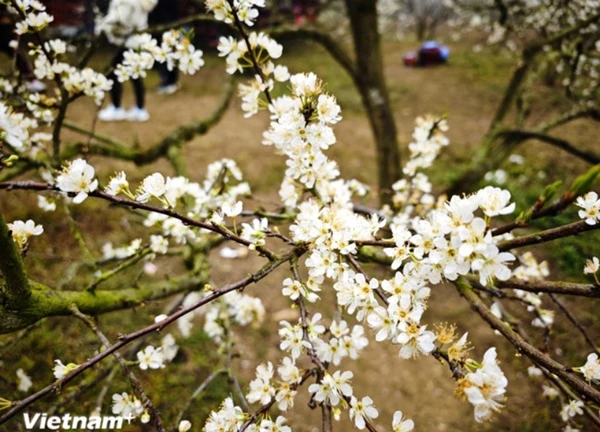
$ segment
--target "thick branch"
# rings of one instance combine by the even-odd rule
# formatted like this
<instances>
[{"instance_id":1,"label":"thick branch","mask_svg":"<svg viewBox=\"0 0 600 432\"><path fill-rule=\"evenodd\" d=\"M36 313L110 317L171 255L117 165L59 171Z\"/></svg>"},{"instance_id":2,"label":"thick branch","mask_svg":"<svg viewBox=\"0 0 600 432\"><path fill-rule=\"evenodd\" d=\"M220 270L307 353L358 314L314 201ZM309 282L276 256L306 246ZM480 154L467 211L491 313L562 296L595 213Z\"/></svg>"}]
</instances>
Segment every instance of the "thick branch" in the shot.
<instances>
[{"instance_id":1,"label":"thick branch","mask_svg":"<svg viewBox=\"0 0 600 432\"><path fill-rule=\"evenodd\" d=\"M591 230L600 229L600 224L590 225L583 220L577 222L525 236L514 238L514 239L501 242L498 246L501 251L506 251L522 247L548 242L557 239L567 237Z\"/></svg>"},{"instance_id":2,"label":"thick branch","mask_svg":"<svg viewBox=\"0 0 600 432\"><path fill-rule=\"evenodd\" d=\"M1 275L5 280L4 285L0 278L0 308L2 308L4 302L8 307L17 308L27 303L31 295L31 291L29 283L23 264L19 249L13 240L11 232L2 216L0 214L0 267Z\"/></svg>"},{"instance_id":3,"label":"thick branch","mask_svg":"<svg viewBox=\"0 0 600 432\"><path fill-rule=\"evenodd\" d=\"M512 279L507 281L495 281L495 287L502 289L516 289L529 292L538 293L542 292L547 293L569 295L588 297L600 298L600 286L589 284L580 284L568 282L540 281L532 281L526 282Z\"/></svg>"},{"instance_id":4,"label":"thick branch","mask_svg":"<svg viewBox=\"0 0 600 432\"><path fill-rule=\"evenodd\" d=\"M131 145L88 130L70 121L64 121L64 127L92 138L97 141L108 145L108 146L92 143L84 148L87 153L96 154L134 162L138 166L152 163L162 157L166 157L172 147L181 147L198 135L204 135L219 122L227 110L233 97L234 91L233 79L228 79L223 96L218 106L209 117L177 128L158 141L149 148L143 151L135 149ZM71 149L66 152L77 154L82 152L84 146L79 145Z\"/></svg>"},{"instance_id":5,"label":"thick branch","mask_svg":"<svg viewBox=\"0 0 600 432\"><path fill-rule=\"evenodd\" d=\"M9 333L22 329L46 317L72 315L71 306L76 305L79 310L86 314L96 315L131 308L145 303L149 301L162 299L181 292L187 292L201 288L208 280L208 274L198 278L186 278L161 282L143 287L136 287L113 290L80 291L66 290L62 291L53 289L42 284L30 281L31 291L30 297L27 303L18 308L0 306L0 334ZM0 281L0 289L6 287Z\"/></svg>"}]
</instances>

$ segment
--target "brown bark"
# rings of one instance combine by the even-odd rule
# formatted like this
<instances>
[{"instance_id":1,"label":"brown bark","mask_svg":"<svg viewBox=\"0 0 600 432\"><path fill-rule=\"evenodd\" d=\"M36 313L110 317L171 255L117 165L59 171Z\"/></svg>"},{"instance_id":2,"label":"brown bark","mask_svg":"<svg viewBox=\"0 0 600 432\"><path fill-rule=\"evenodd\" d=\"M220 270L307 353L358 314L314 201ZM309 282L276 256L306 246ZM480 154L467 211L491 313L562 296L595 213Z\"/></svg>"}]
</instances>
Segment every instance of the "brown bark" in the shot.
<instances>
[{"instance_id":1,"label":"brown bark","mask_svg":"<svg viewBox=\"0 0 600 432\"><path fill-rule=\"evenodd\" d=\"M379 181L379 195L381 203L390 203L392 195L392 184L402 176L400 165L400 159L395 122L390 105L388 92L383 71L383 59L381 50L380 37L378 29L377 2L373 0L345 0L353 38L356 62L355 74L353 78L358 89L367 112L376 143Z\"/></svg>"}]
</instances>

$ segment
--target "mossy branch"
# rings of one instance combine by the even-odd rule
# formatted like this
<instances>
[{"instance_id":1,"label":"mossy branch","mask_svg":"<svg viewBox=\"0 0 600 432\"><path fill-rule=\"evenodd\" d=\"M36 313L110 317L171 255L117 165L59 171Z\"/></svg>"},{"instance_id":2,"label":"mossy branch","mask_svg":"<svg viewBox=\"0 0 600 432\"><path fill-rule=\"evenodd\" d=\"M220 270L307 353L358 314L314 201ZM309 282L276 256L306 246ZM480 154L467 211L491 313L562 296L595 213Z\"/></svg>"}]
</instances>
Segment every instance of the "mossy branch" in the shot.
<instances>
[{"instance_id":1,"label":"mossy branch","mask_svg":"<svg viewBox=\"0 0 600 432\"><path fill-rule=\"evenodd\" d=\"M0 214L0 270L5 281L0 281L0 308L4 302L7 307L16 308L27 304L31 295L31 289L19 250L12 237L10 229L2 216Z\"/></svg>"},{"instance_id":2,"label":"mossy branch","mask_svg":"<svg viewBox=\"0 0 600 432\"><path fill-rule=\"evenodd\" d=\"M90 137L94 140L89 146L81 144L73 146L66 150L64 156L71 157L84 152L100 155L133 162L137 165L144 165L152 163L163 157L168 157L171 148L179 148L197 136L206 134L209 130L219 122L227 110L233 97L234 87L232 79L228 79L225 86L225 91L217 107L209 117L178 127L146 150L139 150L132 147L132 145L88 130L74 123L67 120L62 125L66 128Z\"/></svg>"},{"instance_id":3,"label":"mossy branch","mask_svg":"<svg viewBox=\"0 0 600 432\"><path fill-rule=\"evenodd\" d=\"M31 288L30 296L26 304L19 308L0 306L0 334L10 333L26 327L46 317L72 315L72 308L74 304L83 314L97 315L114 311L127 309L144 304L149 301L162 299L178 293L192 291L202 288L208 281L208 274L202 274L197 277L164 281L138 288L134 287L116 290L77 291L67 290L61 291L53 289L43 284L28 280L28 284ZM0 281L0 289L5 290L6 282Z\"/></svg>"}]
</instances>

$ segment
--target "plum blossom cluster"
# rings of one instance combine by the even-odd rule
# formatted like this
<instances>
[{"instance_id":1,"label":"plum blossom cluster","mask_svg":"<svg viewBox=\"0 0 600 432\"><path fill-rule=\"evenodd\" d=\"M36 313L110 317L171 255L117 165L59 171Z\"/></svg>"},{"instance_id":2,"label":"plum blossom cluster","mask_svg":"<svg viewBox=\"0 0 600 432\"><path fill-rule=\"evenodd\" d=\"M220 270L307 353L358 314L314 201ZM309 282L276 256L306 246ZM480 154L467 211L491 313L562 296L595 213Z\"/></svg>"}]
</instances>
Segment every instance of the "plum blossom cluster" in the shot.
<instances>
[{"instance_id":1,"label":"plum blossom cluster","mask_svg":"<svg viewBox=\"0 0 600 432\"><path fill-rule=\"evenodd\" d=\"M67 93L69 97L77 96L83 94L92 98L98 106L101 104L106 94L112 87L112 81L102 74L88 67L80 69L65 62L60 60L61 56L66 52L66 47L57 43L43 47L37 46L30 50L30 54L35 57L33 64L35 76L41 80L60 80L61 86Z\"/></svg>"},{"instance_id":2,"label":"plum blossom cluster","mask_svg":"<svg viewBox=\"0 0 600 432\"><path fill-rule=\"evenodd\" d=\"M0 143L5 143L9 148L18 153L25 153L31 156L35 156L44 143L49 140L49 135L44 133L37 133L31 134L30 130L37 128L38 124L36 120L31 118L20 112L14 111L11 107L0 102Z\"/></svg>"},{"instance_id":3,"label":"plum blossom cluster","mask_svg":"<svg viewBox=\"0 0 600 432\"><path fill-rule=\"evenodd\" d=\"M513 293L527 305L527 311L534 313L536 317L532 321L533 326L541 328L547 328L553 325L554 319L554 311L542 308L543 293L536 293L515 289L514 288ZM513 270L513 275L516 279L527 282L543 281L550 274L548 264L545 260L539 263L531 252L527 252L518 257L521 264ZM502 311L496 311L497 316L502 317Z\"/></svg>"},{"instance_id":4,"label":"plum blossom cluster","mask_svg":"<svg viewBox=\"0 0 600 432\"><path fill-rule=\"evenodd\" d=\"M344 205L348 204L353 193L364 194L367 190L356 181L346 182L338 178L339 172L337 164L325 155L324 151L337 142L332 128L341 118L341 110L334 97L324 93L321 80L313 73L293 75L290 79L292 94L282 96L274 100L269 108L272 121L269 129L264 135L264 144L273 146L287 157L285 176L280 189L280 197L286 206L295 208L304 192L311 191L323 202L336 201Z\"/></svg>"},{"instance_id":5,"label":"plum blossom cluster","mask_svg":"<svg viewBox=\"0 0 600 432\"><path fill-rule=\"evenodd\" d=\"M120 82L147 76L147 72L153 68L155 63L165 63L169 70L176 68L186 74L194 74L204 65L203 52L193 46L188 36L177 30L170 30L162 34L162 39L160 43L149 34L145 33L130 36L127 40L126 45L129 49L123 53L123 61L116 68L115 74Z\"/></svg>"},{"instance_id":6,"label":"plum blossom cluster","mask_svg":"<svg viewBox=\"0 0 600 432\"><path fill-rule=\"evenodd\" d=\"M226 69L229 74L242 73L246 69L253 69L256 75L246 84L240 84L239 91L242 101L241 107L246 112L245 117L249 117L257 113L260 108L267 108L268 102L260 96L265 92L273 90L274 82L286 82L290 77L287 67L280 65L275 65L272 60L277 59L282 55L282 46L265 34L253 32L248 35L248 40L238 40L230 36L220 38L218 47L219 55L226 58ZM258 71L255 69L258 64Z\"/></svg>"},{"instance_id":7,"label":"plum blossom cluster","mask_svg":"<svg viewBox=\"0 0 600 432\"><path fill-rule=\"evenodd\" d=\"M230 24L234 22L235 17L248 26L252 26L258 17L259 15L258 7L265 7L265 0L207 0L205 3L208 10L213 13L216 19Z\"/></svg>"},{"instance_id":8,"label":"plum blossom cluster","mask_svg":"<svg viewBox=\"0 0 600 432\"><path fill-rule=\"evenodd\" d=\"M418 170L422 170L430 167L439 154L442 148L448 145L449 141L444 133L449 129L446 120L442 118L437 118L430 116L418 117L416 120L416 126L412 136L414 141L409 144L410 158L403 168L403 173L412 178Z\"/></svg>"},{"instance_id":9,"label":"plum blossom cluster","mask_svg":"<svg viewBox=\"0 0 600 432\"><path fill-rule=\"evenodd\" d=\"M45 28L52 22L54 18L46 12L46 6L37 0L19 0L14 3L4 0L0 4L10 5L12 9L15 5L18 9L18 14L21 20L15 23L15 33L18 35L23 35L29 33L39 32Z\"/></svg>"},{"instance_id":10,"label":"plum blossom cluster","mask_svg":"<svg viewBox=\"0 0 600 432\"><path fill-rule=\"evenodd\" d=\"M234 291L221 297L216 301L210 303L206 308L202 308L199 312L200 315L204 315L204 320L203 331L218 344L221 344L231 330L232 325L236 324L240 326L257 325L263 321L265 314L265 310L261 300L258 298ZM201 296L194 295L196 301L201 299ZM186 324L179 324L180 331ZM187 321L189 326L192 321Z\"/></svg>"},{"instance_id":11,"label":"plum blossom cluster","mask_svg":"<svg viewBox=\"0 0 600 432\"><path fill-rule=\"evenodd\" d=\"M403 171L406 177L399 180L391 186L394 192L392 199L395 219L408 218L415 215L425 216L434 206L437 199L431 194L432 186L427 175L422 170L429 168L444 146L449 145L449 141L444 133L449 129L445 119L427 116L417 118L413 136L414 141L409 144L410 153L408 162L404 166Z\"/></svg>"},{"instance_id":12,"label":"plum blossom cluster","mask_svg":"<svg viewBox=\"0 0 600 432\"><path fill-rule=\"evenodd\" d=\"M457 393L467 399L474 407L476 421L480 422L490 417L493 411L497 411L501 408L508 381L498 365L497 358L497 354L495 348L490 348L484 355L483 362L479 365L475 365L476 371L470 372L458 382Z\"/></svg>"},{"instance_id":13,"label":"plum blossom cluster","mask_svg":"<svg viewBox=\"0 0 600 432\"><path fill-rule=\"evenodd\" d=\"M229 209L238 206L238 197L250 194L250 189L247 183L242 181L242 174L233 160L225 159L209 165L206 178L202 184L191 181L184 177L165 178L160 172L152 174L143 179L136 192L132 193L125 172L118 172L112 177L104 190L111 196L124 195L131 199L144 203L155 200L166 208L175 208L185 210L189 217L207 219L216 215L222 215L218 218L213 217L213 221L222 221L223 209ZM79 204L84 201L90 193L94 192L98 186L94 168L83 159L77 159L67 164L55 180L56 187L61 191L74 195L73 203ZM163 236L172 238L178 243L182 244L196 240L198 236L194 229L184 224L181 220L158 213L150 213L144 222L147 227L160 226ZM110 257L123 258L129 256L140 247L137 243L125 250L115 251L111 245L106 246L106 260ZM158 237L151 237L150 247L154 253L164 253L165 242ZM228 214L233 215L231 211L227 210Z\"/></svg>"},{"instance_id":14,"label":"plum blossom cluster","mask_svg":"<svg viewBox=\"0 0 600 432\"><path fill-rule=\"evenodd\" d=\"M338 304L359 320L368 323L377 333L377 340L390 340L400 345L400 356L406 358L432 353L436 348L436 334L420 323L431 290L426 283L436 284L445 279L454 280L471 272L479 274L480 282L485 285L495 278L506 280L513 274L507 264L516 258L511 254L500 252L486 222L492 217L513 213L515 205L510 202L510 192L497 188L487 188L465 198L454 197L449 203L440 202L423 217L394 219L389 227L393 234L393 240L385 252L391 260L394 278L382 281L368 277L352 265L352 255L359 253L360 243L374 240L388 222L377 215L366 217L352 212L351 197L357 191L351 183L338 179L339 169L323 152L336 141L332 126L341 119L340 109L333 97L324 93L322 83L313 73L290 76L291 92L272 101L269 107L272 123L265 135L265 144L274 146L287 157L287 167L280 194L287 207L298 209L294 224L290 228L293 241L308 245L308 257L304 262L308 272L307 281L286 279L282 293L297 302L315 302L326 278L332 281ZM319 334L312 322L299 321L296 325L282 321L280 348L291 356L288 362L293 363L303 354L313 356L321 362L336 364L347 354L354 358L367 342L361 325L348 336L334 324L330 330L331 336L327 342ZM344 398L351 409L350 415L358 427L378 414L369 398L353 399L348 372L335 371L309 387L315 401L335 406ZM407 172L415 177L417 170L427 168L448 141L443 134L447 128L445 121L428 118L418 122L411 160ZM261 374L252 384L252 399L265 404L278 394L271 380L272 373ZM245 228L255 236L255 243L261 244L267 230L266 221L255 220L254 224ZM451 346L463 362L460 354L466 349L466 337ZM302 201L306 193L313 196Z\"/></svg>"}]
</instances>

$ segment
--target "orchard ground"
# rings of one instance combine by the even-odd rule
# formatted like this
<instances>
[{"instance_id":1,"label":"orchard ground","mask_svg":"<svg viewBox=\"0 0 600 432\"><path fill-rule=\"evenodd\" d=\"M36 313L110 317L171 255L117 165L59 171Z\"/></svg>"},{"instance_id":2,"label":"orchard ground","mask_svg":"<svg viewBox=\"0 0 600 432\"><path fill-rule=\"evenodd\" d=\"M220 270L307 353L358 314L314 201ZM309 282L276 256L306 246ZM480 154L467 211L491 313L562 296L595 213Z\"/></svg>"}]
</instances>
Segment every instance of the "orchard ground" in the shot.
<instances>
[{"instance_id":1,"label":"orchard ground","mask_svg":"<svg viewBox=\"0 0 600 432\"><path fill-rule=\"evenodd\" d=\"M532 382L525 371L530 364L472 313L450 284L432 289L431 304L425 319L429 323L457 323L459 333L467 331L474 346L472 357L479 360L487 348L496 345L509 381L507 407L488 424L476 424L471 405L453 396L455 384L448 369L431 358L409 361L399 359L397 346L372 342L358 361L345 361L341 368L353 370L356 396L371 395L381 416L373 423L381 430L389 430L393 412L399 409L416 422L416 431L559 431L562 425L558 415L560 404L542 398L541 381ZM427 69L404 68L401 55L417 45L413 42L386 42L384 46L387 80L405 161L416 116L427 114L448 114L450 144L428 174L439 190L453 178L485 133L512 71L513 61L498 51L473 52L471 40L453 44L450 65ZM185 145L183 153L193 181L202 181L208 164L223 157L236 159L255 194L245 208L273 208L278 205L276 192L284 170L284 159L261 142L262 133L268 126L268 116L263 113L250 119L244 119L236 97L220 124ZM338 98L343 110L343 121L336 126L337 143L327 154L339 163L343 178L355 178L373 187L376 182L375 148L368 123L351 80L319 46L296 44L285 48L283 61L295 72L313 71L323 78L328 90ZM196 76L182 78L182 89L173 96L157 95L153 91L159 80L154 72L147 80L147 107L152 117L149 123L97 123L96 131L145 149L174 128L209 116L220 100L225 80L223 62L212 53L206 53L206 66ZM49 318L10 350L0 350L0 390L0 397L17 398L15 368L22 367L33 377L35 390L51 382L53 359L81 363L98 347L95 337L75 319ZM68 223L54 218L62 212L43 214L35 205L35 194L14 193L1 195L0 212L9 220L31 218L44 225L45 234L33 241L27 265L32 278L47 282L64 280L73 260L81 255ZM174 363L159 371L138 373L155 403L169 421L196 388L212 371L217 360L216 347L201 331L201 323L197 321L195 333L188 339L177 337L181 352ZM244 292L262 298L267 311L265 321L257 328L236 329L236 350L243 355L233 363L245 387L259 362L280 360L277 331L279 319L294 320L298 313L280 293L284 268ZM542 143L529 141L515 151L528 161L523 165L507 163L502 167L510 174L505 186L518 196L515 216L534 201L544 186L560 179L567 184L588 167L578 160ZM139 223L127 213L90 199L72 211L87 244L98 257L103 242L126 243L143 234ZM570 240L535 249L536 256L561 262L551 267L552 279L569 276L581 278L585 259L597 251L598 234ZM118 333L130 332L148 323L168 301L100 317L100 325L114 342ZM215 250L211 257L213 285L217 287L241 278L259 268L263 261L254 255L238 260L223 260ZM226 377L217 378L193 404L185 417L194 423L193 430L200 430L207 413L233 390ZM566 364L582 365L588 352L577 332L564 333L570 324L558 313L551 347L556 358L565 359L562 351L581 353L579 357L567 357ZM90 159L104 183L115 170L125 170L132 185L155 170L172 176L172 167L164 160L150 166L140 167L99 157ZM320 411L307 409L308 391L302 387L293 412L286 414L295 431L312 431L320 425ZM590 150L598 147L596 141L600 127L578 120L558 133L578 146ZM575 315L589 328L593 338L599 339L600 308L574 301L568 303ZM533 97L535 119L561 107L560 91L541 88ZM90 100L82 100L71 107L67 119L90 129L96 109ZM77 402L64 407L65 411L83 415L92 410L102 384L85 393ZM161 270L155 278L178 274L166 259L158 261ZM129 390L126 381L118 374L108 393ZM66 142L85 142L86 137L64 130L63 137ZM327 321L333 316L333 295L325 290L323 303L331 305ZM137 276L138 268L118 280L125 285ZM49 409L54 401L50 397L34 407L40 410ZM130 84L125 84L125 107L132 105ZM349 430L346 412L336 430ZM79 276L75 275L65 286L76 289ZM15 336L0 336L1 345ZM106 61L105 55L95 60L99 65ZM364 203L373 204L375 192ZM530 331L540 341L540 331ZM576 218L571 212L564 220Z\"/></svg>"}]
</instances>

